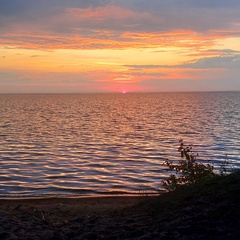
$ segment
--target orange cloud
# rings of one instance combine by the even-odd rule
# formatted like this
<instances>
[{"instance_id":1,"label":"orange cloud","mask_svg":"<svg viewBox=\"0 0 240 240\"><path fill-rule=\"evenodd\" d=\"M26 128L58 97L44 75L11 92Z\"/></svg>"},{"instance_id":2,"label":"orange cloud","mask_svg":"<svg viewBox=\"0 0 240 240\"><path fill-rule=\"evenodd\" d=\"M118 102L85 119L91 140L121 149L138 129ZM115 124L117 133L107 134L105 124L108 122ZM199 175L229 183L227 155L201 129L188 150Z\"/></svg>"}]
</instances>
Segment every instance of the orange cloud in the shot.
<instances>
[{"instance_id":1,"label":"orange cloud","mask_svg":"<svg viewBox=\"0 0 240 240\"><path fill-rule=\"evenodd\" d=\"M80 30L78 33L65 35L51 35L48 33L40 32L29 32L22 30L20 30L13 33L7 33L0 36L0 46L13 46L17 48L50 50L59 49L116 49L139 48L183 48L194 50L201 50L208 49L215 46L216 42L233 36L238 33L234 31L212 31L204 35L191 31L176 31L160 33L162 32L143 33L141 32L121 32L114 30L105 30L103 31L97 30L82 34Z\"/></svg>"},{"instance_id":2,"label":"orange cloud","mask_svg":"<svg viewBox=\"0 0 240 240\"><path fill-rule=\"evenodd\" d=\"M29 33L19 33L9 34L3 38L0 37L0 46L12 46L20 48L31 49L41 49L45 50L64 49L115 49L138 48L155 48L168 47L191 48L208 48L214 46L215 37L210 38L210 37L201 36L197 37L196 36L192 37L193 34L189 35L184 35L184 37L173 32L169 33L169 35L158 33L147 34L137 33L133 33L127 32L120 35L115 39L108 39L108 37L104 38L100 34L96 33L92 36L71 35L65 36L55 36L49 35ZM110 31L109 33L105 32L106 36L113 34Z\"/></svg>"},{"instance_id":3,"label":"orange cloud","mask_svg":"<svg viewBox=\"0 0 240 240\"><path fill-rule=\"evenodd\" d=\"M161 20L153 18L157 16L152 15L148 12L135 12L129 9L110 5L110 6L91 8L67 8L65 12L61 12L49 19L38 20L37 27L30 24L32 22L20 24L16 23L16 27L10 31L1 34L0 39L0 46L11 46L28 49L41 49L45 50L64 49L116 49L139 48L182 48L201 50L216 46L217 41L240 35L239 29L231 30L223 29L206 31L203 33L192 30L178 29L180 30L157 30L156 26L151 30L150 24L161 24ZM150 28L149 32L144 30L148 24ZM43 28L45 23L49 28Z\"/></svg>"}]
</instances>

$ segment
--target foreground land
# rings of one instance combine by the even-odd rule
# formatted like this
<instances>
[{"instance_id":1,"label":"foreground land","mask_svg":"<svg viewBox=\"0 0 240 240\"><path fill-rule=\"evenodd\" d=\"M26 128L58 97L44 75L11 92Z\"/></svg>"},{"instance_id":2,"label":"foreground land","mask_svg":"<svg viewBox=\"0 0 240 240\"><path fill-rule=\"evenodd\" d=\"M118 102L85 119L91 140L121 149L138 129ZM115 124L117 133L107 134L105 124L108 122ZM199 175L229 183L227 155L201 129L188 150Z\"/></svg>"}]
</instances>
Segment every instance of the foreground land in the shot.
<instances>
[{"instance_id":1,"label":"foreground land","mask_svg":"<svg viewBox=\"0 0 240 240\"><path fill-rule=\"evenodd\" d=\"M49 239L53 240L64 239L158 239L240 239L240 175L238 171L237 173L224 177L217 177L212 180L202 184L189 186L170 193L164 194L158 197L149 197L145 196L133 197L110 197L88 198L74 198L62 199L58 198L44 199L12 200L0 200L0 239Z\"/></svg>"}]
</instances>

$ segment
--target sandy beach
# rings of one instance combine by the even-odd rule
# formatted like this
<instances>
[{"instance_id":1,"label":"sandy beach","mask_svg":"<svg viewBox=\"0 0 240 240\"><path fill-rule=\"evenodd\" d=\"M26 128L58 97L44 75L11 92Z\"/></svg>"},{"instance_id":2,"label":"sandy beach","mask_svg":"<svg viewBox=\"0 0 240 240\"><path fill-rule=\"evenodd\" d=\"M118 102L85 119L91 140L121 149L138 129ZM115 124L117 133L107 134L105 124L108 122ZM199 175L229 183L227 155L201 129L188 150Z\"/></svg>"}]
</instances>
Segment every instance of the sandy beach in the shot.
<instances>
[{"instance_id":1,"label":"sandy beach","mask_svg":"<svg viewBox=\"0 0 240 240\"><path fill-rule=\"evenodd\" d=\"M147 198L142 196L118 196L116 197L110 196L108 197L95 197L73 198L57 198L35 199L4 199L0 200L0 239L131 239L140 238L147 239L148 229L146 222L147 219L143 213L137 213L131 214L131 208Z\"/></svg>"}]
</instances>

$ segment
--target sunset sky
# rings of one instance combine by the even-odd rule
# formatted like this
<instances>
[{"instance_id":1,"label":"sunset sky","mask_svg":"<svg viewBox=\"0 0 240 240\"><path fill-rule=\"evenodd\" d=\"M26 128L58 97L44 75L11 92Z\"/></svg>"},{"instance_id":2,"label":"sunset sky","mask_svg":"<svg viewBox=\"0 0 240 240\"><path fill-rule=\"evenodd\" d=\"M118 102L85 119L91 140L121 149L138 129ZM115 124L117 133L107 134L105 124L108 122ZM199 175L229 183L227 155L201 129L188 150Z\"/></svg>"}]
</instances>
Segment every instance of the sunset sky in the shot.
<instances>
[{"instance_id":1,"label":"sunset sky","mask_svg":"<svg viewBox=\"0 0 240 240\"><path fill-rule=\"evenodd\" d=\"M207 91L240 90L240 0L234 0L72 0L0 0L0 93L64 93L93 92L148 92L179 91Z\"/></svg>"}]
</instances>

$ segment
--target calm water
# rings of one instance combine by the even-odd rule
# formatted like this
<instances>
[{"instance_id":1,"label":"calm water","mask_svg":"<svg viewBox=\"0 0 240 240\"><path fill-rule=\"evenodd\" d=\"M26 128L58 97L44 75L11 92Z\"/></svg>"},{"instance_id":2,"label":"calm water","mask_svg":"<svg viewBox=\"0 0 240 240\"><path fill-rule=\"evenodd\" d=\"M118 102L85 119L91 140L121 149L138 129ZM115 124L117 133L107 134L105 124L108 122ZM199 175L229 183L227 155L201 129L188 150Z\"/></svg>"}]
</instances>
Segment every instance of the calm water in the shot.
<instances>
[{"instance_id":1,"label":"calm water","mask_svg":"<svg viewBox=\"0 0 240 240\"><path fill-rule=\"evenodd\" d=\"M180 159L177 150L178 140L182 138L186 143L193 144L195 149L200 155L199 160L203 161L210 160L217 166L226 159L226 154L233 165L239 166L240 160L240 92L216 92L214 93L169 93L123 94L29 95L0 95L0 197L19 197L55 195L70 195L118 193L139 193L154 192L161 187L160 181L166 176L164 161L166 158L173 159Z\"/></svg>"}]
</instances>

